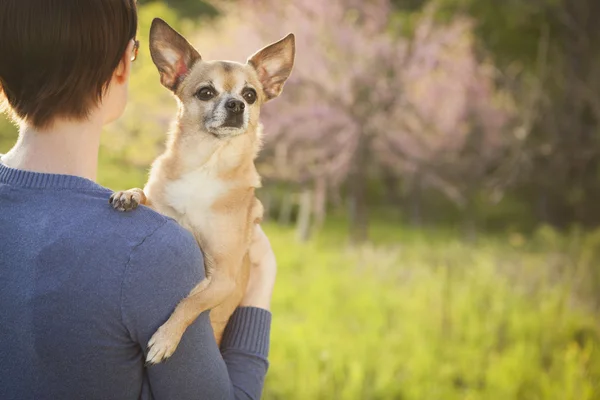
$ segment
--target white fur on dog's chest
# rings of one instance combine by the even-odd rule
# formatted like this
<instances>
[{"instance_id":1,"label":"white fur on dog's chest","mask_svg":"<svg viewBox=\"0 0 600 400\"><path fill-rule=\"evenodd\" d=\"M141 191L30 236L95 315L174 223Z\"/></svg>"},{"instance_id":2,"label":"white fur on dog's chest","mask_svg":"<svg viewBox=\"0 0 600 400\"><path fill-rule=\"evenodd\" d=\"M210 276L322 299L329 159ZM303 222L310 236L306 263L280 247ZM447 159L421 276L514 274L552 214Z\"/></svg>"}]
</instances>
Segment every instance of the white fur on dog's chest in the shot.
<instances>
[{"instance_id":1,"label":"white fur on dog's chest","mask_svg":"<svg viewBox=\"0 0 600 400\"><path fill-rule=\"evenodd\" d=\"M190 172L182 176L178 180L167 183L165 187L166 202L178 212L186 217L193 226L200 227L204 226L208 216L210 207L231 188L231 184L216 178L203 170Z\"/></svg>"}]
</instances>

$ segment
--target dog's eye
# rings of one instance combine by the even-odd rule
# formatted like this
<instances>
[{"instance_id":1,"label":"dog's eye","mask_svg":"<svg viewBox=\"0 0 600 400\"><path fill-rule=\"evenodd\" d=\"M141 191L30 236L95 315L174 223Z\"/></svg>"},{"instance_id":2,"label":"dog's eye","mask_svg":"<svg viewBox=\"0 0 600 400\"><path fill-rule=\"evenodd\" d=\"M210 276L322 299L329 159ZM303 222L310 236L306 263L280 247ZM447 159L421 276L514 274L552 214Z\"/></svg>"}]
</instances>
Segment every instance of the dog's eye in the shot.
<instances>
[{"instance_id":1,"label":"dog's eye","mask_svg":"<svg viewBox=\"0 0 600 400\"><path fill-rule=\"evenodd\" d=\"M252 104L256 102L257 96L256 91L253 89L248 89L244 91L243 96L246 101L248 104Z\"/></svg>"},{"instance_id":2,"label":"dog's eye","mask_svg":"<svg viewBox=\"0 0 600 400\"><path fill-rule=\"evenodd\" d=\"M196 94L196 98L197 97L201 100L206 101L210 100L216 96L216 92L213 88L209 87L203 87L205 88L201 88Z\"/></svg>"}]
</instances>

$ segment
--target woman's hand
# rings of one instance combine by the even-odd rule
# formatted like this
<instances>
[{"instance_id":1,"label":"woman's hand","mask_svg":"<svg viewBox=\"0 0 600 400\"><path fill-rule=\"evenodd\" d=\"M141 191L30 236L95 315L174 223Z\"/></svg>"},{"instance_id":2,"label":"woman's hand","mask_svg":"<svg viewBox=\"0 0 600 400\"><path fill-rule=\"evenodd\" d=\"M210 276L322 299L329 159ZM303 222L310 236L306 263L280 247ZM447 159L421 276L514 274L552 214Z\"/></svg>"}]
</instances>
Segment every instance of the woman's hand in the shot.
<instances>
[{"instance_id":1,"label":"woman's hand","mask_svg":"<svg viewBox=\"0 0 600 400\"><path fill-rule=\"evenodd\" d=\"M270 311L270 306L277 270L276 259L268 239L259 224L256 224L253 235L253 240L250 246L249 252L250 264L251 262L249 281L245 295L241 302L241 306L262 308Z\"/></svg>"}]
</instances>

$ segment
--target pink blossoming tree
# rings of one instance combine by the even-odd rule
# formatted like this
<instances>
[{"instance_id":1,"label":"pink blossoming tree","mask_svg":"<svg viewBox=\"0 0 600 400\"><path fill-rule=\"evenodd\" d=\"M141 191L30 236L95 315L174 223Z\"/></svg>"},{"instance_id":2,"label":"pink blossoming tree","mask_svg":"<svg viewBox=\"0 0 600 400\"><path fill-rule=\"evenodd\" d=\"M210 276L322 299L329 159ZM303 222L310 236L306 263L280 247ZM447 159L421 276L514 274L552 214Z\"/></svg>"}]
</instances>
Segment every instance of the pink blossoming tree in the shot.
<instances>
[{"instance_id":1,"label":"pink blossoming tree","mask_svg":"<svg viewBox=\"0 0 600 400\"><path fill-rule=\"evenodd\" d=\"M403 182L410 192L425 187L434 188L460 205L468 205L503 152L507 139L503 132L508 116L495 103L496 97L491 70L476 58L470 20L460 17L445 25L435 24L430 12L421 17L410 39L399 35L393 28L393 11L389 0L306 0L300 3L282 0L240 0L237 14L229 14L222 22L223 28L199 34L198 41L209 50L210 58L238 56L242 49L250 52L291 32L296 34L297 56L296 66L281 98L264 107L262 119L265 126L266 142L260 170L268 178L294 182L304 187L315 185L318 212L324 212L327 192L343 188L349 200L354 239L366 239L368 221L366 193L368 180L384 176ZM211 43L225 44L216 49Z\"/></svg>"}]
</instances>

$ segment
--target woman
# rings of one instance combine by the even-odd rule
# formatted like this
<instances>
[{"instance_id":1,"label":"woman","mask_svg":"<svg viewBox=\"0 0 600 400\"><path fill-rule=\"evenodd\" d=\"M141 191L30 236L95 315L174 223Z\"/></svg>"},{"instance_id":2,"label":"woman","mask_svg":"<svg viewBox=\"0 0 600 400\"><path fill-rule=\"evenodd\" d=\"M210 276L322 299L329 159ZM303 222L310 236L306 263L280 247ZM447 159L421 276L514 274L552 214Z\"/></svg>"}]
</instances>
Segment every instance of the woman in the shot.
<instances>
[{"instance_id":1,"label":"woman","mask_svg":"<svg viewBox=\"0 0 600 400\"><path fill-rule=\"evenodd\" d=\"M132 213L117 213L107 204L111 192L95 183L101 127L117 119L124 110L132 61L137 53L135 0L3 0L0 4L0 86L5 108L20 124L19 138L13 149L0 158L0 399L259 399L268 365L270 318L269 305L275 277L275 258L265 235L258 226L251 252L253 267L250 283L241 307L233 314L219 350L216 346L206 312L187 331L176 353L166 363L144 368L147 342L153 333L166 320L175 307L204 276L202 253L191 235L172 220L143 207Z\"/></svg>"}]
</instances>

